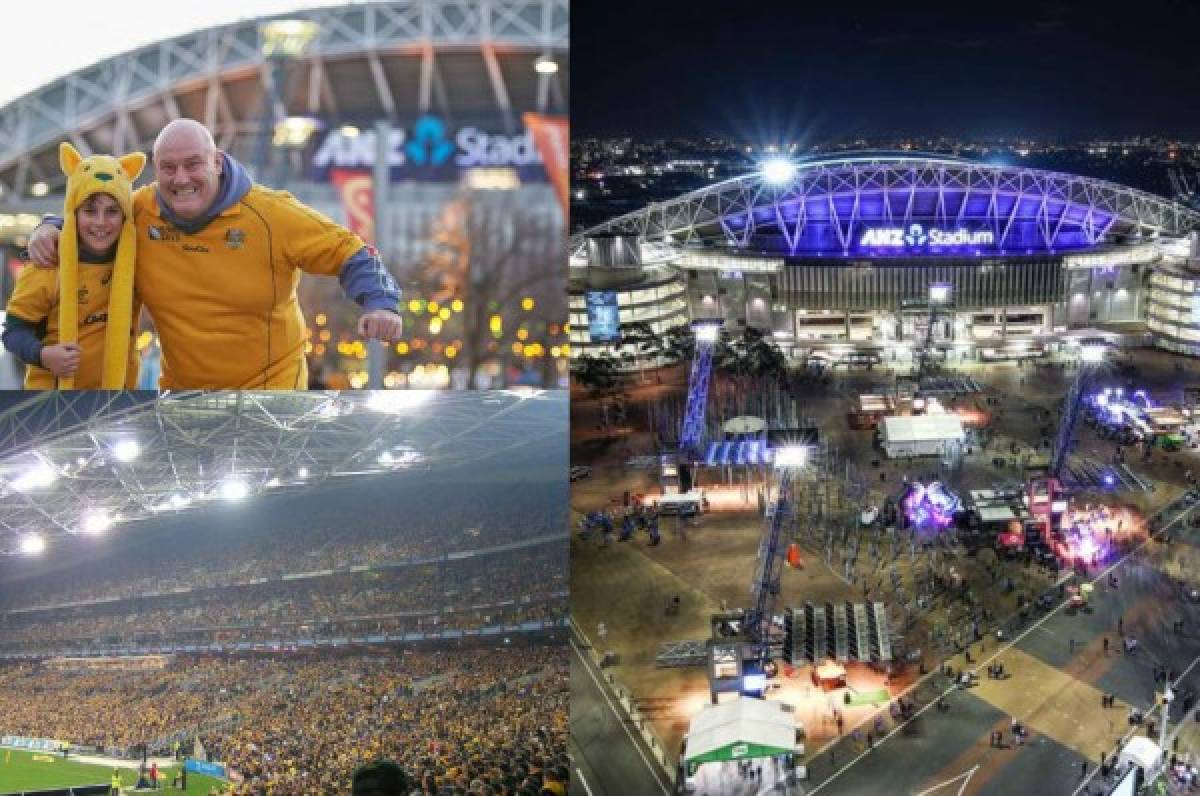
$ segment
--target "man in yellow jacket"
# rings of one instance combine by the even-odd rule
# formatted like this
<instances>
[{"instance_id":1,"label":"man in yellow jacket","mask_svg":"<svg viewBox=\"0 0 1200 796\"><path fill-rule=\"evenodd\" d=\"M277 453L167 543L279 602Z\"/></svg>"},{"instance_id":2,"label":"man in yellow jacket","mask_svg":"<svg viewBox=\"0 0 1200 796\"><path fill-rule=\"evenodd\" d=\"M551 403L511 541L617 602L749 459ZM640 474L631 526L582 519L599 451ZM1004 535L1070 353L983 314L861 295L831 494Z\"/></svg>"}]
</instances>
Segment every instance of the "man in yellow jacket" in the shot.
<instances>
[{"instance_id":1,"label":"man in yellow jacket","mask_svg":"<svg viewBox=\"0 0 1200 796\"><path fill-rule=\"evenodd\" d=\"M155 322L163 351L162 389L307 389L304 324L296 290L302 273L337 276L345 292L364 309L357 328L362 336L389 342L401 336L400 291L375 252L357 236L283 192L252 183L242 164L216 147L210 132L194 119L170 121L154 143L155 182L134 192L134 222L138 231L135 291ZM28 251L36 264L49 265L56 263L59 229L45 222L32 235Z\"/></svg>"}]
</instances>

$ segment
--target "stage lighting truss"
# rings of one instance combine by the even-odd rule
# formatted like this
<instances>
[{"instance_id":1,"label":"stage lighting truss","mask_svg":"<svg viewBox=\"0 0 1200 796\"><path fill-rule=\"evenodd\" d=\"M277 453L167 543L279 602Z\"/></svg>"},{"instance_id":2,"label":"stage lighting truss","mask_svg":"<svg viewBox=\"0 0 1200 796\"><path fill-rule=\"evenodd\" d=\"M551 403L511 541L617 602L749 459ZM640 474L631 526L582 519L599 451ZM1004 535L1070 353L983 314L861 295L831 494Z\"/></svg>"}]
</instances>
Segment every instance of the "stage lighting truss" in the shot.
<instances>
[{"instance_id":1,"label":"stage lighting truss","mask_svg":"<svg viewBox=\"0 0 1200 796\"><path fill-rule=\"evenodd\" d=\"M165 513L201 510L215 502L252 500L259 494L313 488L327 480L416 469L433 470L491 458L500 468L509 452L565 435L568 402L563 391L450 392L381 402L369 392L113 393L43 393L0 414L0 555L20 554L22 540L35 534L46 541L47 553L77 534L118 533L123 523Z\"/></svg>"}]
</instances>

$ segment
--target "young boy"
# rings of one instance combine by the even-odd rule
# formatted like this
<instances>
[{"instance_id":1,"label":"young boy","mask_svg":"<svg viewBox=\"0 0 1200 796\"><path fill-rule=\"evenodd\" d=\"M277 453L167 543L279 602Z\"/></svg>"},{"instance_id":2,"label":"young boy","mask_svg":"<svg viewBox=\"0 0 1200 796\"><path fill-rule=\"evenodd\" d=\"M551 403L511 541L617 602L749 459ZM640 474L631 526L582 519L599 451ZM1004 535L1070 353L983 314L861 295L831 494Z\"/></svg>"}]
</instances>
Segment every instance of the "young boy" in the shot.
<instances>
[{"instance_id":1,"label":"young boy","mask_svg":"<svg viewBox=\"0 0 1200 796\"><path fill-rule=\"evenodd\" d=\"M137 152L118 159L108 156L81 157L70 144L60 145L60 165L68 177L64 213L63 247L59 269L22 268L7 306L3 345L28 365L24 386L28 389L132 389L137 382L137 350L133 343L135 312L133 293L133 269L136 241L132 218L132 184L144 166L146 156ZM75 301L60 302L62 295L75 295Z\"/></svg>"}]
</instances>

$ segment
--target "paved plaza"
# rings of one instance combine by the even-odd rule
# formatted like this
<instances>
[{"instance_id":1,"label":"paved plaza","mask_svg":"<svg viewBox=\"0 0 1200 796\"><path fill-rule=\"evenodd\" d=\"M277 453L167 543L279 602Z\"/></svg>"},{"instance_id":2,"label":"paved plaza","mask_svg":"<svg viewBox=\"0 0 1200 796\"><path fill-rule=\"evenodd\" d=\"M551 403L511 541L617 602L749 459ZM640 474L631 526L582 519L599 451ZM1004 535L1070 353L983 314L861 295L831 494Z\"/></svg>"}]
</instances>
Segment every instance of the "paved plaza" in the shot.
<instances>
[{"instance_id":1,"label":"paved plaza","mask_svg":"<svg viewBox=\"0 0 1200 796\"><path fill-rule=\"evenodd\" d=\"M1126 516L1120 554L1074 580L1097 582L1087 611L1075 611L1056 598L1052 608L1018 618L1017 595L1053 594L1067 574L1016 561L984 562L955 545L916 548L875 531L837 531L832 540L822 527L797 531L804 565L784 569L778 607L869 599L884 601L914 661L887 676L860 663L848 666L853 691L886 689L891 702L845 706L812 685L809 666L787 667L771 697L792 704L805 731L807 781L791 784L788 792L841 794L1074 793L1129 731L1129 709L1153 706L1156 666L1182 674L1182 687L1200 691L1200 605L1186 600L1181 583L1200 561L1200 538L1180 511L1186 470L1200 471L1195 449L1129 462L1138 474L1156 481L1155 491L1088 494L1085 500ZM707 638L714 611L748 605L754 563L764 526L759 511L759 482L745 478L715 492L710 511L689 524L663 517L662 543L653 547L645 533L606 545L600 535L572 535L572 613L581 643L596 660L607 651L616 659L594 673L628 698L637 718L633 732L614 737L613 768L649 777L648 761L632 756L635 743L673 765L692 717L709 702L705 667L657 668L654 659L663 641ZM836 511L898 494L906 477L934 476L962 492L1020 478L1020 463L1035 456L1074 371L1062 368L1006 365L962 370L985 389L953 400L955 406L987 414L987 446L950 468L934 460L886 462L871 448L869 431L851 431L845 418L853 397L894 376L882 371L841 373L804 391L805 406L857 486L835 485L823 500ZM628 465L655 449L647 424L652 407L682 390L684 374L663 370L662 382L630 390L620 413L581 392L573 396L572 464L591 466L591 475L572 486L572 521L593 510L620 510L624 493L654 495L660 491L653 469ZM1149 352L1138 360L1139 382L1153 393L1180 382L1171 358ZM965 587L915 608L925 573L955 571ZM619 792L601 754L588 752L591 793ZM1108 460L1113 446L1081 425L1075 455ZM960 690L940 668L978 671L977 685ZM1004 679L987 678L987 664L998 660L1004 665ZM1125 655L1118 621L1125 638L1137 638L1138 652ZM909 719L893 711L899 698L914 706ZM1186 725L1178 740L1183 751L1197 733ZM799 484L797 503L809 498L817 486ZM1026 729L1019 746L1011 733L1014 718ZM1164 539L1147 540L1147 519ZM1110 373L1101 378L1123 384L1125 375ZM1113 696L1113 707L1101 707L1104 694Z\"/></svg>"}]
</instances>

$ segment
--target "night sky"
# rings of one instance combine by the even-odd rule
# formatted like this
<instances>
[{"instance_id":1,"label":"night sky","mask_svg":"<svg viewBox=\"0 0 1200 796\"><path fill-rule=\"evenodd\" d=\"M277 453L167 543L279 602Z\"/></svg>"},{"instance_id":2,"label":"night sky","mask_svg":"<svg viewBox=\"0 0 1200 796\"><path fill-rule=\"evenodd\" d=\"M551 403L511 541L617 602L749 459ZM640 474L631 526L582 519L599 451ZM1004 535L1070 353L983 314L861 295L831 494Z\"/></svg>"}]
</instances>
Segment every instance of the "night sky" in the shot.
<instances>
[{"instance_id":1,"label":"night sky","mask_svg":"<svg viewBox=\"0 0 1200 796\"><path fill-rule=\"evenodd\" d=\"M1102 3L882 2L867 0L845 3L684 0L590 0L572 3L571 56L572 136L632 135L640 138L677 135L726 134L763 144L781 141L808 143L861 136L942 135L974 138L1023 135L1045 138L1150 135L1200 139L1200 2L1141 0L1111 7Z\"/></svg>"}]
</instances>

